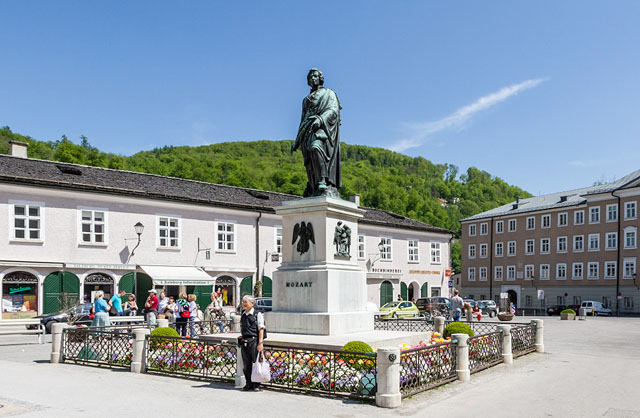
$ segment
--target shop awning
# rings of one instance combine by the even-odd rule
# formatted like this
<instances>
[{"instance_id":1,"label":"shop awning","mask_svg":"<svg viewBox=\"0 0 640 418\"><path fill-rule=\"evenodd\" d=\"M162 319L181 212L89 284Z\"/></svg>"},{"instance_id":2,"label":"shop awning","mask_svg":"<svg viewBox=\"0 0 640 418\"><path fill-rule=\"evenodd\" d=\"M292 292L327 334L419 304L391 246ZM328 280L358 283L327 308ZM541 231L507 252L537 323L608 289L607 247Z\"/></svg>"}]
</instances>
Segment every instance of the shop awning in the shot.
<instances>
[{"instance_id":1,"label":"shop awning","mask_svg":"<svg viewBox=\"0 0 640 418\"><path fill-rule=\"evenodd\" d=\"M201 285L212 285L216 282L211 276L198 267L190 266L146 266L140 265L139 267L147 274L151 277L154 284L159 286L178 285L196 286Z\"/></svg>"}]
</instances>

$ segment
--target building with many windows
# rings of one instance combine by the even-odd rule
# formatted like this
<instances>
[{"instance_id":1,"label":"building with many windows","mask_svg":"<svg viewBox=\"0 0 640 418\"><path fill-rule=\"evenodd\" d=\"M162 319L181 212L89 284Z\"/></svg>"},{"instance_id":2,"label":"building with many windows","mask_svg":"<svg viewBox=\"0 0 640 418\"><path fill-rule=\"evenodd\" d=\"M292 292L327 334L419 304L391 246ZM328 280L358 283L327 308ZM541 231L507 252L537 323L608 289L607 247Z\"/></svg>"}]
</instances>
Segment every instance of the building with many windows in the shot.
<instances>
[{"instance_id":1,"label":"building with many windows","mask_svg":"<svg viewBox=\"0 0 640 418\"><path fill-rule=\"evenodd\" d=\"M0 156L0 231L6 235L0 241L0 273L2 308L2 319L22 318L57 311L63 305L81 300L91 300L98 289L110 296L121 289L137 295L139 305L143 304L150 287L161 288L174 295L183 290L196 295L201 306L210 303L209 294L213 289L221 291L226 304L236 306L244 294L252 293L257 278L261 278L263 295L270 296L273 271L280 265L283 244L289 245L291 237L282 237L281 220L273 208L297 196L146 174L31 159L26 158L26 144L12 143L12 156ZM402 295L404 299L440 294L450 262L450 231L432 226L382 210L363 208L367 211L358 224L359 236L352 237L351 252L367 275L367 299L379 306ZM359 203L357 195L352 200Z\"/></svg>"},{"instance_id":2,"label":"building with many windows","mask_svg":"<svg viewBox=\"0 0 640 418\"><path fill-rule=\"evenodd\" d=\"M549 305L576 305L585 300L601 301L615 312L622 314L640 311L640 283L637 279L636 267L640 253L638 246L638 205L640 201L640 169L613 183L519 200L462 220L462 259L463 287L465 296L480 299L490 298L498 300L500 293L508 293L518 308L541 309Z\"/></svg>"}]
</instances>

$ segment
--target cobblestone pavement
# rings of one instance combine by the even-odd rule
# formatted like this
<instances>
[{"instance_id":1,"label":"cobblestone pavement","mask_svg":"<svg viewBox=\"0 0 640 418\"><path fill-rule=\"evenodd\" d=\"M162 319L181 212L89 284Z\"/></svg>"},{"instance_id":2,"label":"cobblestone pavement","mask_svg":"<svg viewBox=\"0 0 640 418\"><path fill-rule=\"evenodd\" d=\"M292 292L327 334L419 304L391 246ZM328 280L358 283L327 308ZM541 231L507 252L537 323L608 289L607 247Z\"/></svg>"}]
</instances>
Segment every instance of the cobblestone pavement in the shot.
<instances>
[{"instance_id":1,"label":"cobblestone pavement","mask_svg":"<svg viewBox=\"0 0 640 418\"><path fill-rule=\"evenodd\" d=\"M558 317L545 317L545 354L535 353L516 359L513 366L500 365L473 375L469 383L456 382L404 400L401 408L388 410L357 402L270 391L246 393L234 389L232 385L191 380L69 364L49 365L50 337L45 345L39 345L35 336L0 336L0 416L37 417L113 417L113 410L126 417L154 417L181 414L280 417L368 417L372 416L493 418L508 417L580 417L640 418L640 386L637 382L640 374L640 318L589 318L585 321L560 321ZM518 322L532 318L518 318Z\"/></svg>"}]
</instances>

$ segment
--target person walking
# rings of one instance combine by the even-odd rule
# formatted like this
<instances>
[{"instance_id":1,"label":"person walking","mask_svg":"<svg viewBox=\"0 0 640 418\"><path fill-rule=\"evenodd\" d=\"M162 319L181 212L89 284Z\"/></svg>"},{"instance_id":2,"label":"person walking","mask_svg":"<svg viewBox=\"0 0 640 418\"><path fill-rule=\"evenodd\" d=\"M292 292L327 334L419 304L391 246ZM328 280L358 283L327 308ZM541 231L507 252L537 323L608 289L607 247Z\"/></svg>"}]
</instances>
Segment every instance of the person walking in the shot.
<instances>
[{"instance_id":1,"label":"person walking","mask_svg":"<svg viewBox=\"0 0 640 418\"><path fill-rule=\"evenodd\" d=\"M95 295L94 302L94 318L92 321L92 326L103 327L110 326L109 313L109 305L104 299L104 291L98 290Z\"/></svg>"},{"instance_id":2,"label":"person walking","mask_svg":"<svg viewBox=\"0 0 640 418\"><path fill-rule=\"evenodd\" d=\"M113 307L117 310L117 312L116 316L122 316L124 315L124 311L122 305L122 299L126 293L126 291L121 289L118 293L111 298L108 304L110 309Z\"/></svg>"},{"instance_id":3,"label":"person walking","mask_svg":"<svg viewBox=\"0 0 640 418\"><path fill-rule=\"evenodd\" d=\"M186 337L186 326L190 316L189 304L187 300L187 293L183 292L179 294L179 298L176 303L178 309L176 319L176 330L180 335L182 337Z\"/></svg>"},{"instance_id":4,"label":"person walking","mask_svg":"<svg viewBox=\"0 0 640 418\"><path fill-rule=\"evenodd\" d=\"M245 295L242 299L242 305L244 310L241 316L241 334L239 341L243 363L243 371L246 381L243 391L260 391L260 384L251 382L252 367L253 363L257 361L258 353L263 351L263 341L265 337L266 328L263 313L254 311L255 298L250 295Z\"/></svg>"},{"instance_id":5,"label":"person walking","mask_svg":"<svg viewBox=\"0 0 640 418\"><path fill-rule=\"evenodd\" d=\"M157 291L154 289L149 290L149 295L145 303L146 315L146 319L149 326L155 326L156 322L156 317L158 312L158 308L159 300L157 296Z\"/></svg>"},{"instance_id":6,"label":"person walking","mask_svg":"<svg viewBox=\"0 0 640 418\"><path fill-rule=\"evenodd\" d=\"M451 300L451 306L453 313L453 320L456 321L460 321L461 316L464 305L464 303L463 299L459 296L459 292L456 288L454 291L454 296Z\"/></svg>"}]
</instances>

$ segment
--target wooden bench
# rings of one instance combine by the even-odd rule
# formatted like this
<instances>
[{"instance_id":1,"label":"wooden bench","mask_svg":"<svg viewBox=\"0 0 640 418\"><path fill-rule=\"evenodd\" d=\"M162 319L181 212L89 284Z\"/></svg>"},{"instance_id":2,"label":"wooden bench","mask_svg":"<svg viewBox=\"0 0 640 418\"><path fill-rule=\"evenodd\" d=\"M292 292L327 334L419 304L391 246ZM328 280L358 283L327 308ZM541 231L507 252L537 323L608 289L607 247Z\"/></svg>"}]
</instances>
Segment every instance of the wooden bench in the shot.
<instances>
[{"instance_id":1,"label":"wooden bench","mask_svg":"<svg viewBox=\"0 0 640 418\"><path fill-rule=\"evenodd\" d=\"M44 345L46 332L45 327L41 323L40 319L22 319L18 320L6 320L0 321L0 335L16 335L37 334L39 343ZM27 329L26 326L30 325L35 325L38 327L35 329ZM17 327L15 326L25 327L24 329L8 329L11 327Z\"/></svg>"}]
</instances>

